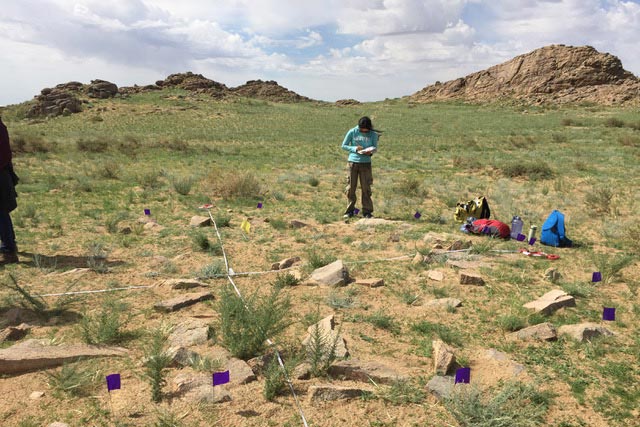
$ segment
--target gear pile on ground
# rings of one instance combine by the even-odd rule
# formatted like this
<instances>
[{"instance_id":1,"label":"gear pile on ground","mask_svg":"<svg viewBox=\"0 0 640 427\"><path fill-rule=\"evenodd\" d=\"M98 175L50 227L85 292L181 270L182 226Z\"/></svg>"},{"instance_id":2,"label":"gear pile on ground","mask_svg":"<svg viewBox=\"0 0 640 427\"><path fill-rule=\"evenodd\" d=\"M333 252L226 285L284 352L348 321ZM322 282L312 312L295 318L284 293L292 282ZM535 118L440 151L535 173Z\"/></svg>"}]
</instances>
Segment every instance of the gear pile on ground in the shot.
<instances>
[{"instance_id":1,"label":"gear pile on ground","mask_svg":"<svg viewBox=\"0 0 640 427\"><path fill-rule=\"evenodd\" d=\"M561 45L550 45L516 57L506 62L472 74L444 83L438 82L419 91L408 98L415 102L429 102L456 99L474 102L515 99L535 104L594 103L602 105L640 105L640 79L624 69L620 60L611 54L601 53L589 46L576 47Z\"/></svg>"}]
</instances>

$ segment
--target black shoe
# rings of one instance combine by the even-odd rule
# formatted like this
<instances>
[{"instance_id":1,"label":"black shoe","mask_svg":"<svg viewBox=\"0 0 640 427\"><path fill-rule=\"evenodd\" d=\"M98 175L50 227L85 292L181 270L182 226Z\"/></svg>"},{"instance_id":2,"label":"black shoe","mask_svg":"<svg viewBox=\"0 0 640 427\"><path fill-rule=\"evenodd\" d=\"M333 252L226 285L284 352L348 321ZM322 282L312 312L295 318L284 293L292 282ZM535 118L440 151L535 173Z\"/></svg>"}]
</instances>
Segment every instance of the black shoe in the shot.
<instances>
[{"instance_id":1,"label":"black shoe","mask_svg":"<svg viewBox=\"0 0 640 427\"><path fill-rule=\"evenodd\" d=\"M373 218L373 215L370 213L366 213L362 216L365 218Z\"/></svg>"},{"instance_id":2,"label":"black shoe","mask_svg":"<svg viewBox=\"0 0 640 427\"><path fill-rule=\"evenodd\" d=\"M344 214L343 217L344 218L346 219L351 218L356 215L355 214L354 212L348 212Z\"/></svg>"}]
</instances>

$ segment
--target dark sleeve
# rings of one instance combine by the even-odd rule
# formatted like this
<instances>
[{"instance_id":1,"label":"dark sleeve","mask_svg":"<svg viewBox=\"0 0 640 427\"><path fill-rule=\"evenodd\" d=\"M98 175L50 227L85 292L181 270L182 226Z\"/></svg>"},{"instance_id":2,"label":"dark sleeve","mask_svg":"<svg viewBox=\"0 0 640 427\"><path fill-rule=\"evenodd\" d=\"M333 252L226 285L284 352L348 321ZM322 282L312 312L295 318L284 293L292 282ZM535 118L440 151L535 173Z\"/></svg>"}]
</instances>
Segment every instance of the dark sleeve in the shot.
<instances>
[{"instance_id":1,"label":"dark sleeve","mask_svg":"<svg viewBox=\"0 0 640 427\"><path fill-rule=\"evenodd\" d=\"M12 157L9 138L8 131L5 125L0 121L0 170L5 168L11 161Z\"/></svg>"}]
</instances>

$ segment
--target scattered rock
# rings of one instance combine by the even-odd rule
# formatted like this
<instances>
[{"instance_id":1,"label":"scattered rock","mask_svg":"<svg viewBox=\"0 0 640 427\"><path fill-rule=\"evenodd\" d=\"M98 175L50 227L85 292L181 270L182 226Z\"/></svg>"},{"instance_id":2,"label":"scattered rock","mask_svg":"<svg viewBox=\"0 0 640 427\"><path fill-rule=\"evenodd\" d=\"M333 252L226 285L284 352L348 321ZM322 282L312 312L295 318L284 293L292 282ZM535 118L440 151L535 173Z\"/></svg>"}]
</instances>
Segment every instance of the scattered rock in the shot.
<instances>
[{"instance_id":1,"label":"scattered rock","mask_svg":"<svg viewBox=\"0 0 640 427\"><path fill-rule=\"evenodd\" d=\"M429 270L427 273L428 280L429 279L436 281L443 281L444 279L444 273L440 271L434 270Z\"/></svg>"},{"instance_id":2,"label":"scattered rock","mask_svg":"<svg viewBox=\"0 0 640 427\"><path fill-rule=\"evenodd\" d=\"M427 308L442 309L447 309L450 307L456 308L461 306L462 302L458 299L452 298L442 298L428 301L423 306Z\"/></svg>"},{"instance_id":3,"label":"scattered rock","mask_svg":"<svg viewBox=\"0 0 640 427\"><path fill-rule=\"evenodd\" d=\"M306 102L313 101L281 86L275 81L250 80L243 85L231 89L232 93L239 96L250 98L260 99L273 102L285 102L289 103Z\"/></svg>"},{"instance_id":4,"label":"scattered rock","mask_svg":"<svg viewBox=\"0 0 640 427\"><path fill-rule=\"evenodd\" d=\"M455 383L455 378L451 376L444 376L436 375L431 378L427 384L427 388L438 400L442 400L447 399L451 396Z\"/></svg>"},{"instance_id":5,"label":"scattered rock","mask_svg":"<svg viewBox=\"0 0 640 427\"><path fill-rule=\"evenodd\" d=\"M37 400L41 398L45 395L45 392L41 391L33 391L29 396L30 399L33 400Z\"/></svg>"},{"instance_id":6,"label":"scattered rock","mask_svg":"<svg viewBox=\"0 0 640 427\"><path fill-rule=\"evenodd\" d=\"M576 340L583 342L591 340L593 338L601 336L612 336L615 334L606 328L596 323L591 323L590 322L572 325L564 325L559 327L558 332L559 335L567 335Z\"/></svg>"},{"instance_id":7,"label":"scattered rock","mask_svg":"<svg viewBox=\"0 0 640 427\"><path fill-rule=\"evenodd\" d=\"M356 285L361 285L373 288L384 286L384 279L380 278L372 278L370 279L357 279L355 282Z\"/></svg>"},{"instance_id":8,"label":"scattered rock","mask_svg":"<svg viewBox=\"0 0 640 427\"><path fill-rule=\"evenodd\" d=\"M288 258L281 261L272 265L272 270L283 270L289 268L295 264L296 263L300 261L300 257L291 257L293 258Z\"/></svg>"},{"instance_id":9,"label":"scattered rock","mask_svg":"<svg viewBox=\"0 0 640 427\"><path fill-rule=\"evenodd\" d=\"M69 427L69 425L65 423L61 422L54 422L50 424L49 423L48 427Z\"/></svg>"},{"instance_id":10,"label":"scattered rock","mask_svg":"<svg viewBox=\"0 0 640 427\"><path fill-rule=\"evenodd\" d=\"M165 353L170 357L171 361L169 364L170 367L184 367L189 366L201 356L197 353L184 347L170 347Z\"/></svg>"},{"instance_id":11,"label":"scattered rock","mask_svg":"<svg viewBox=\"0 0 640 427\"><path fill-rule=\"evenodd\" d=\"M472 245L472 241L468 241L464 242L460 240L457 240L451 244L447 249L447 251L457 251L470 248Z\"/></svg>"},{"instance_id":12,"label":"scattered rock","mask_svg":"<svg viewBox=\"0 0 640 427\"><path fill-rule=\"evenodd\" d=\"M557 281L561 280L562 276L561 273L554 268L549 268L545 271L544 276L544 278L549 281L553 283L557 282Z\"/></svg>"},{"instance_id":13,"label":"scattered rock","mask_svg":"<svg viewBox=\"0 0 640 427\"><path fill-rule=\"evenodd\" d=\"M298 380L307 380L311 378L312 368L311 364L307 362L303 362L294 368L291 374L291 378Z\"/></svg>"},{"instance_id":14,"label":"scattered rock","mask_svg":"<svg viewBox=\"0 0 640 427\"><path fill-rule=\"evenodd\" d=\"M207 284L194 279L167 279L160 284L163 286L168 286L172 289L176 290L185 289L190 289L198 287L202 287L207 288L208 286Z\"/></svg>"},{"instance_id":15,"label":"scattered rock","mask_svg":"<svg viewBox=\"0 0 640 427\"><path fill-rule=\"evenodd\" d=\"M555 327L551 323L545 322L522 329L518 331L512 333L508 335L509 339L528 340L551 341L557 339L557 333Z\"/></svg>"},{"instance_id":16,"label":"scattered rock","mask_svg":"<svg viewBox=\"0 0 640 427\"><path fill-rule=\"evenodd\" d=\"M190 226L193 227L207 227L212 225L212 223L210 217L200 216L193 216L190 221Z\"/></svg>"},{"instance_id":17,"label":"scattered rock","mask_svg":"<svg viewBox=\"0 0 640 427\"><path fill-rule=\"evenodd\" d=\"M107 81L96 79L98 80L92 80L91 83L87 86L86 91L87 95L92 98L105 99L111 98L118 94L118 87L113 83Z\"/></svg>"},{"instance_id":18,"label":"scattered rock","mask_svg":"<svg viewBox=\"0 0 640 427\"><path fill-rule=\"evenodd\" d=\"M54 346L45 344L42 340L27 340L6 349L0 349L0 374L13 374L51 368L67 363L76 361L80 359L100 357L119 357L127 354L127 349L116 347L100 347L78 344Z\"/></svg>"},{"instance_id":19,"label":"scattered rock","mask_svg":"<svg viewBox=\"0 0 640 427\"><path fill-rule=\"evenodd\" d=\"M452 268L456 268L461 270L465 270L469 269L473 270L481 268L489 267L490 265L482 261L464 260L447 259L445 265Z\"/></svg>"},{"instance_id":20,"label":"scattered rock","mask_svg":"<svg viewBox=\"0 0 640 427\"><path fill-rule=\"evenodd\" d=\"M485 283L484 279L480 276L476 274L467 273L463 271L460 275L460 284L465 285L470 285L481 286L485 285Z\"/></svg>"},{"instance_id":21,"label":"scattered rock","mask_svg":"<svg viewBox=\"0 0 640 427\"><path fill-rule=\"evenodd\" d=\"M171 346L186 347L204 344L208 341L209 326L206 322L196 319L190 319L174 327L167 340Z\"/></svg>"},{"instance_id":22,"label":"scattered rock","mask_svg":"<svg viewBox=\"0 0 640 427\"><path fill-rule=\"evenodd\" d=\"M314 325L312 325L307 329L308 335L303 339L302 344L309 350L319 346L327 352L323 356L325 359L329 357L328 351L329 353L335 342L334 356L340 358L344 358L349 356L349 352L347 348L346 342L343 337L339 335L335 330L335 325L334 314L326 317ZM314 341L316 336L318 336L320 343Z\"/></svg>"},{"instance_id":23,"label":"scattered rock","mask_svg":"<svg viewBox=\"0 0 640 427\"><path fill-rule=\"evenodd\" d=\"M184 395L182 399L196 403L201 403L218 404L232 401L232 397L229 391L222 386L213 387L210 385L200 385Z\"/></svg>"},{"instance_id":24,"label":"scattered rock","mask_svg":"<svg viewBox=\"0 0 640 427\"><path fill-rule=\"evenodd\" d=\"M230 373L230 382L233 384L246 384L252 382L256 380L256 376L252 369L245 361L236 358L232 358L228 360L227 368Z\"/></svg>"},{"instance_id":25,"label":"scattered rock","mask_svg":"<svg viewBox=\"0 0 640 427\"><path fill-rule=\"evenodd\" d=\"M314 385L309 387L308 392L308 399L310 403L321 401L331 401L351 399L360 397L367 393L373 392L369 388L349 387L336 386L331 384L326 384L322 385Z\"/></svg>"},{"instance_id":26,"label":"scattered rock","mask_svg":"<svg viewBox=\"0 0 640 427\"><path fill-rule=\"evenodd\" d=\"M342 260L338 260L334 262L318 269L311 273L310 278L313 284L333 286L341 286L346 285L349 279L348 271Z\"/></svg>"},{"instance_id":27,"label":"scattered rock","mask_svg":"<svg viewBox=\"0 0 640 427\"><path fill-rule=\"evenodd\" d=\"M360 102L354 99L343 99L335 101L335 104L338 106L343 106L358 105L362 104Z\"/></svg>"},{"instance_id":28,"label":"scattered rock","mask_svg":"<svg viewBox=\"0 0 640 427\"><path fill-rule=\"evenodd\" d=\"M560 308L565 307L575 307L575 298L562 290L552 290L536 300L523 305L523 307L535 310L535 312L539 312L544 314L549 315Z\"/></svg>"},{"instance_id":29,"label":"scattered rock","mask_svg":"<svg viewBox=\"0 0 640 427\"><path fill-rule=\"evenodd\" d=\"M31 331L31 327L24 323L17 326L10 326L4 329L0 334L0 343L7 341L17 341L23 338Z\"/></svg>"},{"instance_id":30,"label":"scattered rock","mask_svg":"<svg viewBox=\"0 0 640 427\"><path fill-rule=\"evenodd\" d=\"M211 292L205 291L207 292L192 293L183 295L172 299L159 302L154 305L154 309L157 311L167 313L176 311L181 309L195 304L202 301L211 300L215 298Z\"/></svg>"},{"instance_id":31,"label":"scattered rock","mask_svg":"<svg viewBox=\"0 0 640 427\"><path fill-rule=\"evenodd\" d=\"M418 252L414 257L412 261L412 264L415 265L419 265L424 263L425 261L425 256Z\"/></svg>"},{"instance_id":32,"label":"scattered rock","mask_svg":"<svg viewBox=\"0 0 640 427\"><path fill-rule=\"evenodd\" d=\"M291 220L289 224L290 227L294 229L298 229L306 227L308 227L308 224L305 223L297 220Z\"/></svg>"},{"instance_id":33,"label":"scattered rock","mask_svg":"<svg viewBox=\"0 0 640 427\"><path fill-rule=\"evenodd\" d=\"M455 364L456 359L453 348L440 340L434 340L432 346L433 350L434 366L434 372L438 375L446 375L452 369Z\"/></svg>"},{"instance_id":34,"label":"scattered rock","mask_svg":"<svg viewBox=\"0 0 640 427\"><path fill-rule=\"evenodd\" d=\"M370 382L372 379L375 383L382 384L391 384L400 380L407 380L406 376L402 375L397 371L385 365L375 362L365 362L353 359L335 362L330 368L328 373L333 377L343 377L348 380L364 382Z\"/></svg>"}]
</instances>

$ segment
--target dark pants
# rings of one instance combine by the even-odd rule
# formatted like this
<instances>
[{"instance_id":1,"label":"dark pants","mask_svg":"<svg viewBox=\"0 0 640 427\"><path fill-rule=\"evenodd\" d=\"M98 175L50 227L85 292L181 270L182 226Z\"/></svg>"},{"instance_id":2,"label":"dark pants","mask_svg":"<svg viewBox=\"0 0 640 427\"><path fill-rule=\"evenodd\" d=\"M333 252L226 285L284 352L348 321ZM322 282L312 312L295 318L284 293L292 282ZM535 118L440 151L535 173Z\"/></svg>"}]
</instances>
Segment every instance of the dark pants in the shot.
<instances>
[{"instance_id":1,"label":"dark pants","mask_svg":"<svg viewBox=\"0 0 640 427\"><path fill-rule=\"evenodd\" d=\"M2 241L2 245L0 247L0 252L16 252L16 248L15 235L11 218L9 213L0 211L0 240Z\"/></svg>"},{"instance_id":2,"label":"dark pants","mask_svg":"<svg viewBox=\"0 0 640 427\"><path fill-rule=\"evenodd\" d=\"M371 187L373 183L372 168L370 163L358 163L348 162L349 171L346 192L349 203L345 212L347 214L353 214L357 200L356 193L358 181L360 181L361 190L362 206L363 215L373 213L373 204L371 196L372 192Z\"/></svg>"}]
</instances>

